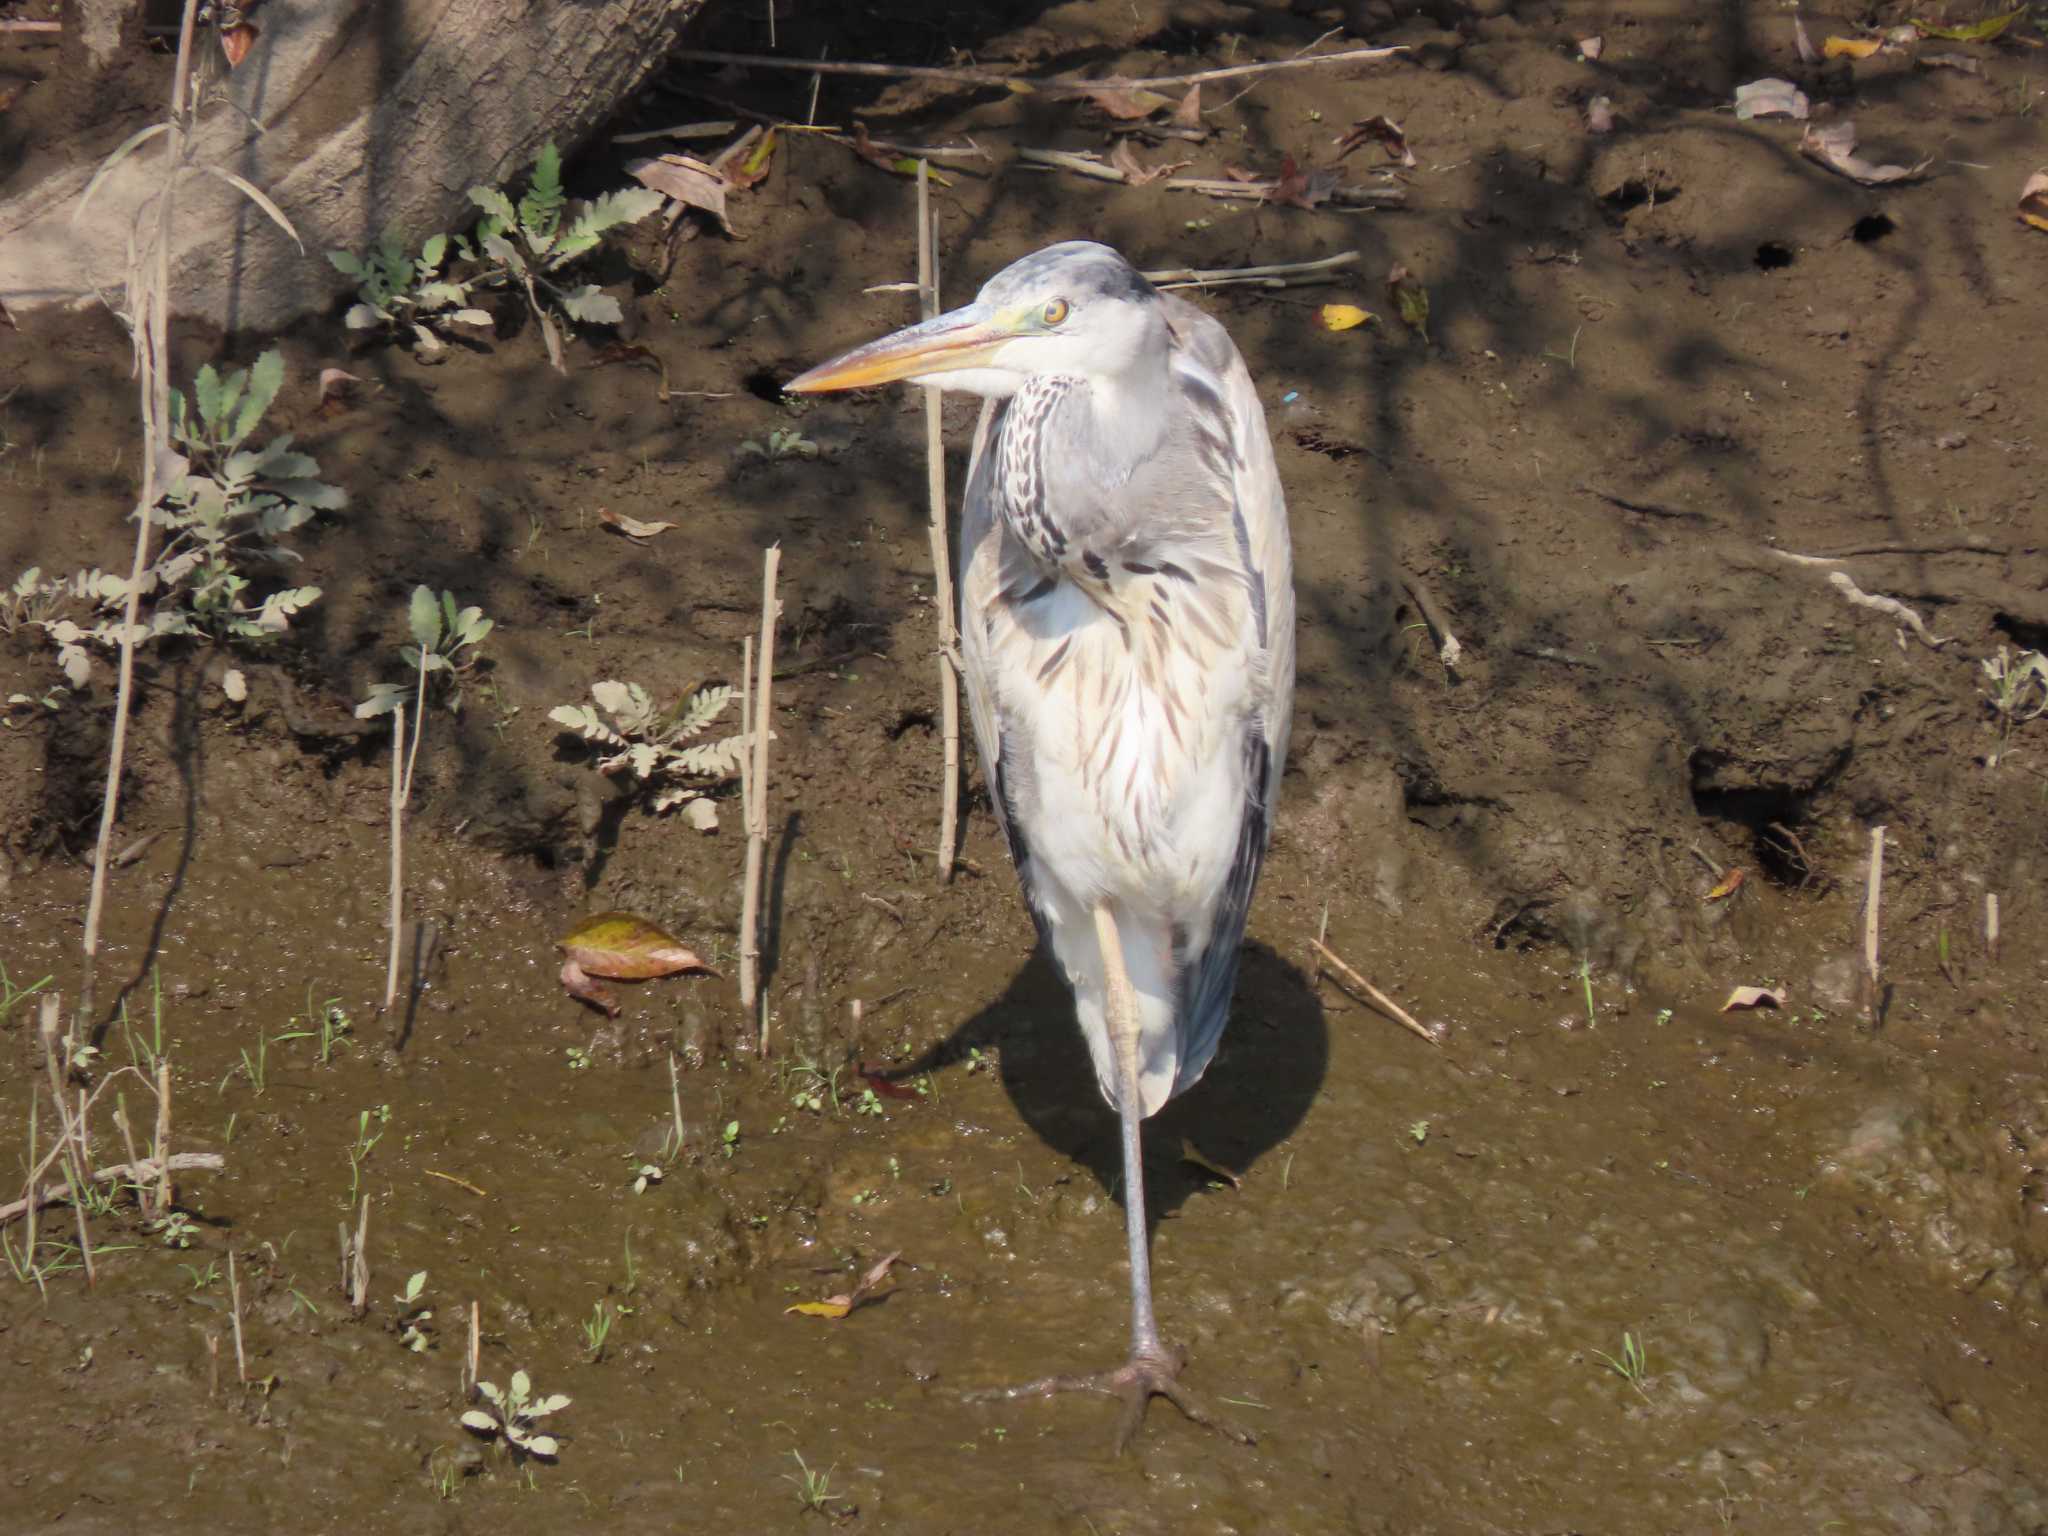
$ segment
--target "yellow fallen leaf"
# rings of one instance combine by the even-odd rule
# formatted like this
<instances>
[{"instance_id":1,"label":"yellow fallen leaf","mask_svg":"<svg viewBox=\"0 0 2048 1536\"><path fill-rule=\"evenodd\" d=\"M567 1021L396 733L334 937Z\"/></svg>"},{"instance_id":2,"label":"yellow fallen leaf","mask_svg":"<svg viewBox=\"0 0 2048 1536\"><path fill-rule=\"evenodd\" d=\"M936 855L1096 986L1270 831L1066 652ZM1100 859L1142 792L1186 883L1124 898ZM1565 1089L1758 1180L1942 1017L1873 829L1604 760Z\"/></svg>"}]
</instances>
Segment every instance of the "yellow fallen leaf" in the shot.
<instances>
[{"instance_id":1,"label":"yellow fallen leaf","mask_svg":"<svg viewBox=\"0 0 2048 1536\"><path fill-rule=\"evenodd\" d=\"M849 1299L835 1298L831 1300L799 1303L785 1308L785 1315L793 1313L802 1315L838 1319L846 1317L852 1309Z\"/></svg>"},{"instance_id":2,"label":"yellow fallen leaf","mask_svg":"<svg viewBox=\"0 0 2048 1536\"><path fill-rule=\"evenodd\" d=\"M698 956L651 922L630 913L608 912L584 920L557 944L569 959L591 976L622 980L641 980L671 975L681 971L710 970Z\"/></svg>"},{"instance_id":3,"label":"yellow fallen leaf","mask_svg":"<svg viewBox=\"0 0 2048 1536\"><path fill-rule=\"evenodd\" d=\"M1882 39L1872 38L1851 39L1838 36L1829 36L1825 41L1823 49L1824 57L1828 58L1847 57L1859 59L1866 58L1877 52L1882 45Z\"/></svg>"},{"instance_id":4,"label":"yellow fallen leaf","mask_svg":"<svg viewBox=\"0 0 2048 1536\"><path fill-rule=\"evenodd\" d=\"M1374 321L1375 315L1357 306L1348 304L1328 304L1321 307L1319 318L1324 328L1333 332L1343 331Z\"/></svg>"},{"instance_id":5,"label":"yellow fallen leaf","mask_svg":"<svg viewBox=\"0 0 2048 1536\"><path fill-rule=\"evenodd\" d=\"M1709 901L1722 899L1731 895L1742 886L1745 878L1745 871L1739 867L1732 867L1715 887L1709 891L1704 899Z\"/></svg>"},{"instance_id":6,"label":"yellow fallen leaf","mask_svg":"<svg viewBox=\"0 0 2048 1536\"><path fill-rule=\"evenodd\" d=\"M1911 25L1925 36L1946 40L1965 42L1979 42L1992 40L2000 35L2015 21L2025 14L2025 7L1974 23L1958 26L1943 25L1915 18Z\"/></svg>"}]
</instances>

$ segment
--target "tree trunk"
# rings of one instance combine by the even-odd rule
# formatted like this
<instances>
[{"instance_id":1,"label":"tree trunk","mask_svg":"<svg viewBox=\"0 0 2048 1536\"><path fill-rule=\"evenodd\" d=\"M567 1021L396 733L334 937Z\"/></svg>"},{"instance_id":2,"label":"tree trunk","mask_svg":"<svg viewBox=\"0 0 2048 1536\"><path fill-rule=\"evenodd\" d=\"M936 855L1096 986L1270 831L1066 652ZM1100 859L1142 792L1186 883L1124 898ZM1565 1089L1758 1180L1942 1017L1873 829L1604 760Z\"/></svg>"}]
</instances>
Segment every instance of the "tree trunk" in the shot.
<instances>
[{"instance_id":1,"label":"tree trunk","mask_svg":"<svg viewBox=\"0 0 2048 1536\"><path fill-rule=\"evenodd\" d=\"M232 329L271 330L328 305L346 285L323 256L328 249L362 250L388 228L416 239L470 223L469 185L506 182L551 138L568 152L658 67L699 0L348 0L270 0L251 15L260 35L246 57L230 72L210 32L204 42L210 73L232 105L210 107L194 147L196 163L236 174L264 190L293 222L306 248L302 255L262 212L212 175L192 175L180 189L170 291L176 312ZM29 187L0 187L0 302L17 315L42 304L85 301L124 283L128 234L137 209L162 182L161 139L134 154L102 185L79 227L69 220L96 163L80 162ZM96 11L127 25L120 0L72 0L66 11Z\"/></svg>"}]
</instances>

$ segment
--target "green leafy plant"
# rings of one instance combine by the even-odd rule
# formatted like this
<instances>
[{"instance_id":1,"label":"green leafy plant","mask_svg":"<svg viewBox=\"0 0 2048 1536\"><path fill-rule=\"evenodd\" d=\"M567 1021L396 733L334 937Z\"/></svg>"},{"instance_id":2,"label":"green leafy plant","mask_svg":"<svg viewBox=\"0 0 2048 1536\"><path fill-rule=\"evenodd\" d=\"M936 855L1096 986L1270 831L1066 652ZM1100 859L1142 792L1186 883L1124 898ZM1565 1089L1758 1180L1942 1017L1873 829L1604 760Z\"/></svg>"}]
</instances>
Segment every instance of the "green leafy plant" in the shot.
<instances>
[{"instance_id":1,"label":"green leafy plant","mask_svg":"<svg viewBox=\"0 0 2048 1536\"><path fill-rule=\"evenodd\" d=\"M364 330L379 329L391 336L409 333L421 356L432 359L445 350L441 334L452 334L451 326L492 327L492 315L470 303L471 282L457 278L443 268L451 250L448 236L436 233L424 241L417 255L409 254L403 237L388 230L378 244L359 256L338 249L327 252L329 262L358 283L357 302L344 314L345 327Z\"/></svg>"},{"instance_id":2,"label":"green leafy plant","mask_svg":"<svg viewBox=\"0 0 2048 1536\"><path fill-rule=\"evenodd\" d=\"M797 1499L805 1512L813 1511L830 1516L832 1512L831 1505L835 1495L830 1485L830 1478L836 1470L836 1463L822 1472L811 1469L799 1451L792 1450L791 1454L799 1469L798 1474L782 1474L783 1480L795 1484Z\"/></svg>"},{"instance_id":3,"label":"green leafy plant","mask_svg":"<svg viewBox=\"0 0 2048 1536\"><path fill-rule=\"evenodd\" d=\"M1621 1354L1619 1358L1597 1349L1591 1352L1605 1367L1623 1378L1647 1401L1648 1395L1646 1385L1648 1370L1646 1349L1642 1338L1631 1331L1624 1331Z\"/></svg>"},{"instance_id":4,"label":"green leafy plant","mask_svg":"<svg viewBox=\"0 0 2048 1536\"><path fill-rule=\"evenodd\" d=\"M706 830L717 825L715 810L705 798L718 782L736 775L751 741L746 733L686 745L704 732L732 700L735 690L729 686L707 687L685 698L666 714L656 710L650 692L636 683L607 680L592 685L594 705L562 705L551 710L548 718L602 749L595 766L608 777L629 770L642 785L653 789L652 808L657 814L693 802L704 807L690 812L693 822Z\"/></svg>"},{"instance_id":5,"label":"green leafy plant","mask_svg":"<svg viewBox=\"0 0 2048 1536\"><path fill-rule=\"evenodd\" d=\"M2007 748L2014 726L2036 718L2048 711L2048 661L2039 650L2023 650L2012 656L2002 643L1994 656L1980 661L1980 665L1991 686L1990 702L2000 726L2000 746L1989 758L1989 766L1995 767Z\"/></svg>"},{"instance_id":6,"label":"green leafy plant","mask_svg":"<svg viewBox=\"0 0 2048 1536\"><path fill-rule=\"evenodd\" d=\"M459 254L483 263L476 283L516 285L525 295L540 326L551 365L564 373L563 340L579 324L617 324L624 318L618 302L590 282L571 288L558 280L565 269L597 248L606 231L638 221L662 206L662 194L641 186L606 193L588 204L570 204L562 189L560 155L553 142L543 146L531 169L526 192L515 204L504 190L482 185L469 188L469 199L485 213L474 233L475 243L457 240Z\"/></svg>"},{"instance_id":7,"label":"green leafy plant","mask_svg":"<svg viewBox=\"0 0 2048 1536\"><path fill-rule=\"evenodd\" d=\"M434 1315L433 1310L420 1302L428 1272L419 1270L409 1277L403 1294L393 1299L401 1309L397 1322L401 1344L410 1352L424 1353L433 1341L427 1327Z\"/></svg>"},{"instance_id":8,"label":"green leafy plant","mask_svg":"<svg viewBox=\"0 0 2048 1536\"><path fill-rule=\"evenodd\" d=\"M601 1299L595 1303L591 1317L581 1324L586 1350L593 1364L603 1360L609 1335L619 1315L618 1310L609 1306Z\"/></svg>"},{"instance_id":9,"label":"green leafy plant","mask_svg":"<svg viewBox=\"0 0 2048 1536\"><path fill-rule=\"evenodd\" d=\"M453 594L422 585L415 588L408 606L408 624L414 643L401 648L400 656L416 673L413 684L376 683L354 710L360 720L391 713L394 721L390 840L389 940L384 1010L394 1006L397 990L402 912L403 822L423 732L430 680L449 693L449 707L459 712L462 696L461 683L477 662L480 646L494 626L478 606L458 609ZM405 700L409 691L414 695L413 722L408 743Z\"/></svg>"},{"instance_id":10,"label":"green leafy plant","mask_svg":"<svg viewBox=\"0 0 2048 1536\"><path fill-rule=\"evenodd\" d=\"M795 428L771 430L765 440L748 440L741 443L735 454L742 460L755 459L771 463L794 459L809 461L817 459L820 453L818 444L806 438Z\"/></svg>"},{"instance_id":11,"label":"green leafy plant","mask_svg":"<svg viewBox=\"0 0 2048 1536\"><path fill-rule=\"evenodd\" d=\"M475 1390L487 1408L472 1408L461 1415L460 1424L488 1439L499 1438L518 1455L554 1460L560 1450L555 1436L539 1431L538 1422L568 1406L572 1400L565 1395L535 1396L528 1374L522 1370L512 1375L508 1389L501 1391L494 1383L479 1381Z\"/></svg>"},{"instance_id":12,"label":"green leafy plant","mask_svg":"<svg viewBox=\"0 0 2048 1536\"><path fill-rule=\"evenodd\" d=\"M261 570L300 558L281 541L321 512L346 508L347 493L322 481L316 460L294 449L291 434L276 435L260 448L248 446L284 382L282 354L273 348L248 368L221 374L209 364L197 371L190 395L171 389L168 430L173 449L165 488L149 516L164 532L164 544L137 580L94 569L51 580L36 570L23 573L10 589L7 612L43 629L58 649L58 662L72 688L82 688L92 675L92 648L118 648L125 634L133 645L175 634L264 643L288 632L291 619L321 596L319 587L277 587L258 597L254 589ZM131 590L150 605L130 629L123 622Z\"/></svg>"}]
</instances>

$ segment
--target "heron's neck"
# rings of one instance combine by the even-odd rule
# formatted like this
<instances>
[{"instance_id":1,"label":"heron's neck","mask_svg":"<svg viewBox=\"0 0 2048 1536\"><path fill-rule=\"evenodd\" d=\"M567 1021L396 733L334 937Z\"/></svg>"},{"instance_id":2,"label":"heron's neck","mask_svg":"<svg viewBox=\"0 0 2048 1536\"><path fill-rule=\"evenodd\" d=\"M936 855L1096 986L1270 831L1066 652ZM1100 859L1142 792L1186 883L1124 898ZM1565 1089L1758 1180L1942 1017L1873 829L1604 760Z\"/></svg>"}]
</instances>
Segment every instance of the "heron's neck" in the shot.
<instances>
[{"instance_id":1,"label":"heron's neck","mask_svg":"<svg viewBox=\"0 0 2048 1536\"><path fill-rule=\"evenodd\" d=\"M1163 347L1140 357L1131 367L1115 374L1092 375L1077 383L1066 404L1081 441L1072 469L1096 479L1105 488L1124 484L1139 465L1156 452L1166 435L1171 394L1167 350Z\"/></svg>"}]
</instances>

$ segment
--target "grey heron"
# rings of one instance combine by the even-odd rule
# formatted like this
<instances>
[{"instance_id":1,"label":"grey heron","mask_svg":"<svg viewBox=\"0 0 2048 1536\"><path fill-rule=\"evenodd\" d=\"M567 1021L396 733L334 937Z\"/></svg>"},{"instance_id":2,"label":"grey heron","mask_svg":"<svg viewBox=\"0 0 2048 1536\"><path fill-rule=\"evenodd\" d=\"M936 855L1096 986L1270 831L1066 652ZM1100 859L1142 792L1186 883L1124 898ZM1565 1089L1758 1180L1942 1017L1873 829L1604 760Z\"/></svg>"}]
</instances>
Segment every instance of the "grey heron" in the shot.
<instances>
[{"instance_id":1,"label":"grey heron","mask_svg":"<svg viewBox=\"0 0 2048 1536\"><path fill-rule=\"evenodd\" d=\"M1132 1436L1152 1395L1164 1395L1197 1423L1215 1422L1177 1380L1183 1356L1161 1340L1152 1299L1139 1124L1203 1076L1226 1025L1247 911L1266 848L1287 750L1294 669L1294 602L1287 514L1263 412L1246 366L1222 325L1188 302L1159 291L1111 247L1073 240L1032 253L993 276L972 303L859 348L792 379L789 392L845 391L903 379L983 396L967 479L958 556L960 658L986 780L1039 935L1069 982L1102 1090L1119 1115L1132 1303L1131 1353L1123 1367L1095 1375L1050 1377L1002 1395L1093 1389L1126 1399L1119 1448Z\"/></svg>"}]
</instances>

